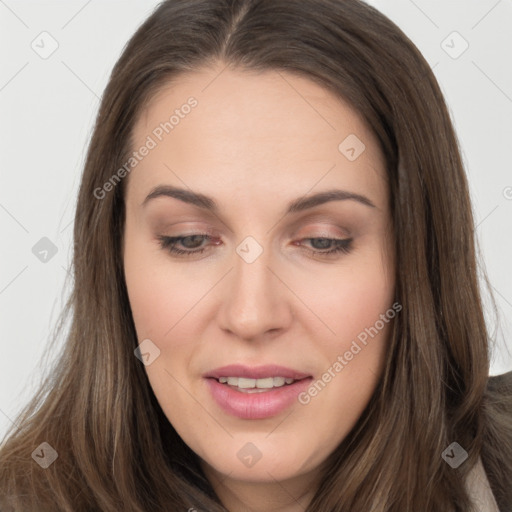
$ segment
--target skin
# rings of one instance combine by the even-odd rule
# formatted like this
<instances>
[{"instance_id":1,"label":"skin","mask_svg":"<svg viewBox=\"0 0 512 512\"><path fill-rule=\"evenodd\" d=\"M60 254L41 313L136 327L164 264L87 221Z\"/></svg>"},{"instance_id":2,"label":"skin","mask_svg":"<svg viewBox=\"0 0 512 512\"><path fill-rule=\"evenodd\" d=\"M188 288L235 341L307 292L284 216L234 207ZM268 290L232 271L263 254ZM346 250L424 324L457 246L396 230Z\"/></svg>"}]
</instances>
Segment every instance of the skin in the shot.
<instances>
[{"instance_id":1,"label":"skin","mask_svg":"<svg viewBox=\"0 0 512 512\"><path fill-rule=\"evenodd\" d=\"M231 69L219 64L177 77L150 100L134 127L134 148L139 148L155 128L193 95L199 103L134 169L128 176L123 254L126 282L139 343L148 338L160 349L160 355L145 368L152 388L170 423L201 460L202 467L224 505L231 511L303 511L313 496L322 473L322 464L352 429L372 395L382 371L391 321L306 405L298 403L274 417L249 421L226 414L214 401L201 374L230 363L254 365L273 363L296 369L320 378L365 328L372 326L394 303L394 266L392 230L384 159L374 135L355 111L322 87L305 78L271 71L260 73ZM373 208L352 200L331 201L302 212L283 214L289 201L333 188L341 189L366 196L374 204ZM174 185L213 197L220 207L217 215L172 197L158 197L141 204L156 185ZM177 257L161 246L158 236L185 236L208 231L218 240L180 241L181 250L207 249L201 254ZM310 238L348 239L353 238L351 252L324 256L310 252L329 250ZM367 147L355 161L350 161L337 148L349 134L355 134ZM235 250L246 236L252 236L264 250L250 265ZM246 468L236 454L249 441L263 454L255 465Z\"/></svg>"}]
</instances>

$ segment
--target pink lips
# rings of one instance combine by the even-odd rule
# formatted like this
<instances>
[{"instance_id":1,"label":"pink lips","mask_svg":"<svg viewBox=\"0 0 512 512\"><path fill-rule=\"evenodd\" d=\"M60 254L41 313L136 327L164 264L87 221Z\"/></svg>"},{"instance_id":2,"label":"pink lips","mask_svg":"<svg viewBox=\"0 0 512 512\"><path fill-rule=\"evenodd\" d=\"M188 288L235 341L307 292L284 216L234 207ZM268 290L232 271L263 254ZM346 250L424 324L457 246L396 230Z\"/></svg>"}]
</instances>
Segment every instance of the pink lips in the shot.
<instances>
[{"instance_id":1,"label":"pink lips","mask_svg":"<svg viewBox=\"0 0 512 512\"><path fill-rule=\"evenodd\" d=\"M257 367L250 367L239 365L228 365L204 374L205 379L212 397L224 412L242 419L262 419L274 416L285 410L297 401L298 395L308 387L312 380L312 376L295 370L275 365L269 365ZM278 376L286 378L294 378L296 382L262 392L248 393L240 391L226 384L222 384L216 380L220 377L230 377L241 377L258 379Z\"/></svg>"}]
</instances>

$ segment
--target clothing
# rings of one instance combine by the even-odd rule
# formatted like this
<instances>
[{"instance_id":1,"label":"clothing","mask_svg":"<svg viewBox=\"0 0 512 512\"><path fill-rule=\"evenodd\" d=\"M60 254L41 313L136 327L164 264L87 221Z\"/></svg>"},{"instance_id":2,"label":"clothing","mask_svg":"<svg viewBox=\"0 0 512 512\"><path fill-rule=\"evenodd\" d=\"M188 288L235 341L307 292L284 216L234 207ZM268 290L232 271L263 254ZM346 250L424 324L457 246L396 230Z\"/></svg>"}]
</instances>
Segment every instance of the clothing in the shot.
<instances>
[{"instance_id":1,"label":"clothing","mask_svg":"<svg viewBox=\"0 0 512 512\"><path fill-rule=\"evenodd\" d=\"M512 487L506 491L506 496L502 496L501 510L498 506L496 498L492 491L489 479L482 462L482 457L479 457L476 465L472 468L467 477L466 482L466 487L471 498L476 505L478 512L512 512ZM512 370L504 374L489 377L486 394L490 403L506 405L512 423L512 403L511 399L512 395ZM486 449L485 444L482 453L483 458L485 459ZM510 447L510 442L503 444Z\"/></svg>"},{"instance_id":2,"label":"clothing","mask_svg":"<svg viewBox=\"0 0 512 512\"><path fill-rule=\"evenodd\" d=\"M480 512L500 512L494 496L491 489L489 482L482 463L481 458L479 458L477 464L473 467L468 476L466 482L466 486L471 497L471 498L477 506L477 510Z\"/></svg>"}]
</instances>

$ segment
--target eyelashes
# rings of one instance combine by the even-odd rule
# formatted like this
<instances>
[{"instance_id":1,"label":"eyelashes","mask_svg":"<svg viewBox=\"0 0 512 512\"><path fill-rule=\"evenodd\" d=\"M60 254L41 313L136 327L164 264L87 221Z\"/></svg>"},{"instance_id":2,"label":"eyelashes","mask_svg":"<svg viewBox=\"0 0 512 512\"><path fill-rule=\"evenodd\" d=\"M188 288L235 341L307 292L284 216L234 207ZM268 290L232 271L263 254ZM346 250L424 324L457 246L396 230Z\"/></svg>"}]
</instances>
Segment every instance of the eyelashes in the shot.
<instances>
[{"instance_id":1,"label":"eyelashes","mask_svg":"<svg viewBox=\"0 0 512 512\"><path fill-rule=\"evenodd\" d=\"M203 253L206 249L206 247L202 247L197 250L194 246L194 241L208 239L212 239L211 235L203 234L195 234L193 235L187 235L171 237L167 236L159 236L160 244L163 249L168 250L171 254L182 255L188 255L199 254ZM177 244L183 242L183 240L192 240L192 248L187 250L180 249L176 247Z\"/></svg>"},{"instance_id":2,"label":"eyelashes","mask_svg":"<svg viewBox=\"0 0 512 512\"><path fill-rule=\"evenodd\" d=\"M219 245L219 240L207 234L193 234L191 235L173 236L173 237L161 235L157 237L160 243L162 249L168 251L171 255L179 257L188 257L201 254L210 249L212 247L201 245L206 240L213 240L215 245ZM353 238L344 239L340 239L321 237L309 237L301 240L300 242L307 241L312 242L317 245L320 240L320 249L314 249L310 247L301 246L313 256L332 256L351 253ZM185 244L185 249L179 248L179 243L183 247ZM299 245L295 242L294 245Z\"/></svg>"}]
</instances>

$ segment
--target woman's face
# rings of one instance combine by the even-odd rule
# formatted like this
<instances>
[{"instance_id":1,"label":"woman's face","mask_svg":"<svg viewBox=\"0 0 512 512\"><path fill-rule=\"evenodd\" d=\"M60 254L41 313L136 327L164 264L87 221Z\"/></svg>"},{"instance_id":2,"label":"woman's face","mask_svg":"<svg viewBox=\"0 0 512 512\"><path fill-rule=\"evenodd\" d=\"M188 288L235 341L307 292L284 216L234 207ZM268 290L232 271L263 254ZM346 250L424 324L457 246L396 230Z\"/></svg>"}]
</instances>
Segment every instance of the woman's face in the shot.
<instances>
[{"instance_id":1,"label":"woman's face","mask_svg":"<svg viewBox=\"0 0 512 512\"><path fill-rule=\"evenodd\" d=\"M183 440L199 455L208 477L241 482L274 482L313 474L353 427L371 397L380 376L393 317L394 278L393 244L384 160L375 138L352 109L314 82L282 72L259 73L218 68L183 75L152 98L135 125L133 141L138 160L130 171L126 195L126 220L123 251L127 289L148 378L163 411ZM240 365L244 368L221 369L229 365Z\"/></svg>"}]
</instances>

